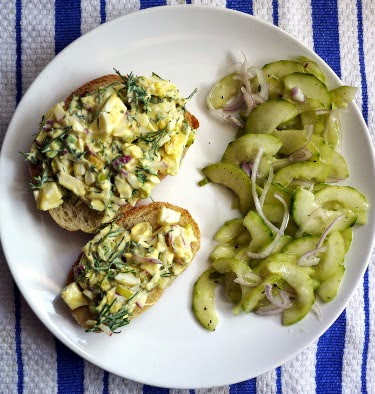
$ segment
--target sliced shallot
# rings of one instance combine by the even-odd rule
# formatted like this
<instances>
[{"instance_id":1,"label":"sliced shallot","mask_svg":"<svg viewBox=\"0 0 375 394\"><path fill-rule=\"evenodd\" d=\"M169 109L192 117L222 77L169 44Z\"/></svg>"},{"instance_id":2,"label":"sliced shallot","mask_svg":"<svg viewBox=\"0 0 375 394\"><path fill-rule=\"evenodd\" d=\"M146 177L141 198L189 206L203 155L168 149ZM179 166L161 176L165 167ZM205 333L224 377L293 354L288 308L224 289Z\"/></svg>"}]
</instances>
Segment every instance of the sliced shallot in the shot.
<instances>
[{"instance_id":1,"label":"sliced shallot","mask_svg":"<svg viewBox=\"0 0 375 394\"><path fill-rule=\"evenodd\" d=\"M323 320L322 319L322 315L321 311L319 307L316 303L313 303L312 308L311 306L311 310L315 313L318 320L319 321Z\"/></svg>"},{"instance_id":2,"label":"sliced shallot","mask_svg":"<svg viewBox=\"0 0 375 394\"><path fill-rule=\"evenodd\" d=\"M322 246L327 236L332 229L338 222L342 220L345 215L346 214L342 214L332 221L328 227L327 225L327 227L321 236L316 246L316 248L308 252L301 256L299 260L297 261L297 265L303 266L314 265L318 264L319 260L316 263L316 259L312 258L317 252L322 252L326 250L322 250ZM308 260L308 259L310 259L310 265Z\"/></svg>"},{"instance_id":3,"label":"sliced shallot","mask_svg":"<svg viewBox=\"0 0 375 394\"><path fill-rule=\"evenodd\" d=\"M282 299L282 303L273 295L272 290L273 286L271 284L267 283L265 285L265 294L268 299L271 303L277 307L281 308L286 309L292 306L292 303L289 298L283 290L280 291L280 295ZM283 296L281 296L281 293L283 293Z\"/></svg>"},{"instance_id":4,"label":"sliced shallot","mask_svg":"<svg viewBox=\"0 0 375 394\"><path fill-rule=\"evenodd\" d=\"M257 174L260 162L262 156L264 151L264 147L260 147L254 161L252 174L251 175L252 190L252 194L257 213L261 216L264 221L269 228L277 234L281 234L281 231L275 226L271 223L265 215L260 204L260 203L256 188L256 184Z\"/></svg>"},{"instance_id":5,"label":"sliced shallot","mask_svg":"<svg viewBox=\"0 0 375 394\"><path fill-rule=\"evenodd\" d=\"M272 304L270 305L258 308L255 312L257 314L263 316L276 315L281 313L286 309L284 308L276 307L276 306Z\"/></svg>"},{"instance_id":6,"label":"sliced shallot","mask_svg":"<svg viewBox=\"0 0 375 394\"><path fill-rule=\"evenodd\" d=\"M257 253L247 252L247 253L250 258L257 259L262 259L266 258L272 253L283 234L288 224L289 220L289 212L287 204L283 197L275 193L274 197L278 199L283 204L284 208L284 215L282 223L279 231L282 233L276 235L276 236L270 245L265 249L261 252Z\"/></svg>"},{"instance_id":7,"label":"sliced shallot","mask_svg":"<svg viewBox=\"0 0 375 394\"><path fill-rule=\"evenodd\" d=\"M138 255L133 255L131 259L132 259L132 261L142 264L145 263L159 264L162 265L162 262L158 259L154 258L150 258Z\"/></svg>"},{"instance_id":8,"label":"sliced shallot","mask_svg":"<svg viewBox=\"0 0 375 394\"><path fill-rule=\"evenodd\" d=\"M290 92L292 99L298 102L305 102L306 98L306 97L302 90L299 86L296 86L292 88L291 87Z\"/></svg>"}]
</instances>

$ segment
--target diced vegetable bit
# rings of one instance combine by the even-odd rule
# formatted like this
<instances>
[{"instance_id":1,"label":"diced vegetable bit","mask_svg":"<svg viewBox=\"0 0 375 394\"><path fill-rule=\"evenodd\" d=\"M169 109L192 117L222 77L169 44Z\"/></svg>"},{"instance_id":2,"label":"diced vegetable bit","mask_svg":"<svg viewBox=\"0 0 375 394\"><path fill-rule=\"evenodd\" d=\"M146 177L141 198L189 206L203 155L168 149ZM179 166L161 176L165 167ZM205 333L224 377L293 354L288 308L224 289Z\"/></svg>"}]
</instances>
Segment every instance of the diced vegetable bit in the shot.
<instances>
[{"instance_id":1,"label":"diced vegetable bit","mask_svg":"<svg viewBox=\"0 0 375 394\"><path fill-rule=\"evenodd\" d=\"M65 287L61 293L61 295L66 304L68 305L71 310L74 310L82 306L88 305L89 301L88 300L83 294L78 285L74 282Z\"/></svg>"},{"instance_id":2,"label":"diced vegetable bit","mask_svg":"<svg viewBox=\"0 0 375 394\"><path fill-rule=\"evenodd\" d=\"M170 282L171 277L175 276L182 272L191 261L193 257L192 243L197 241L192 228L189 224L182 226L175 222L180 213L169 208L167 218L173 218L168 225L167 220L154 232L149 222L141 222L128 229L112 223L101 229L92 240L84 246L83 253L78 265L74 267L74 281L60 293L63 299L72 310L87 304L92 315L88 331L111 333L128 324L135 308L144 308L150 293L157 288L164 289ZM159 212L159 217L165 218L166 212Z\"/></svg>"},{"instance_id":3,"label":"diced vegetable bit","mask_svg":"<svg viewBox=\"0 0 375 394\"><path fill-rule=\"evenodd\" d=\"M349 186L339 186L334 184L349 177L349 171L345 159L336 149L340 146L341 136L340 113L335 108L345 108L353 99L357 88L344 86L328 91L324 75L316 62L302 56L292 60L282 60L267 64L261 70L247 66L246 59L236 74L230 74L215 85L207 99L210 110L218 108L246 121L246 127L239 130L223 154L222 161L204 168L203 173L209 180L223 185L234 191L239 198L243 218L228 219L214 235L218 244L210 255L213 269L223 276L217 282L223 285L226 299L233 304L233 314L253 311L260 315L283 314L283 325L294 324L303 319L312 307L318 294L324 302L329 302L336 297L345 271L344 260L351 244L354 224L365 224L367 220L368 202L359 191ZM281 232L283 222L288 224ZM253 281L243 279L250 276ZM210 308L214 308L211 297Z\"/></svg>"}]
</instances>

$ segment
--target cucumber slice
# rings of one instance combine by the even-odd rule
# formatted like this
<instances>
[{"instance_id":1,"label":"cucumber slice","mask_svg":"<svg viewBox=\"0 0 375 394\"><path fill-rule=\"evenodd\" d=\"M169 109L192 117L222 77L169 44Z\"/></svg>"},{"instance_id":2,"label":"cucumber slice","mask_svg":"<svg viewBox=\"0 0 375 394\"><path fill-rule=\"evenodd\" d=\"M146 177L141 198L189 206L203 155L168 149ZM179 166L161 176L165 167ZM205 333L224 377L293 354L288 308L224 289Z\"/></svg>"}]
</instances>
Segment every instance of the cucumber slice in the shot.
<instances>
[{"instance_id":1,"label":"cucumber slice","mask_svg":"<svg viewBox=\"0 0 375 394\"><path fill-rule=\"evenodd\" d=\"M251 237L248 231L246 230L239 235L235 238L235 244L238 245L245 245L243 244L249 245L249 244L251 241Z\"/></svg>"},{"instance_id":2,"label":"cucumber slice","mask_svg":"<svg viewBox=\"0 0 375 394\"><path fill-rule=\"evenodd\" d=\"M238 249L235 248L235 246L229 245L218 245L210 255L210 259L213 261L220 258L234 258L238 252Z\"/></svg>"},{"instance_id":3,"label":"cucumber slice","mask_svg":"<svg viewBox=\"0 0 375 394\"><path fill-rule=\"evenodd\" d=\"M280 185L276 183L272 183L270 186L264 201L266 205L267 204L278 205L282 207L284 206L282 204L278 199L274 198L275 194L278 194L283 197L289 207L292 196L292 193L285 188Z\"/></svg>"},{"instance_id":4,"label":"cucumber slice","mask_svg":"<svg viewBox=\"0 0 375 394\"><path fill-rule=\"evenodd\" d=\"M215 292L217 285L216 281L209 278L210 274L216 272L212 267L201 274L194 286L193 295L193 310L196 317L200 324L205 328L211 331L214 331L218 323L218 317L215 310L214 303L215 296Z\"/></svg>"},{"instance_id":5,"label":"cucumber slice","mask_svg":"<svg viewBox=\"0 0 375 394\"><path fill-rule=\"evenodd\" d=\"M265 276L269 274L268 265L268 263L275 261L275 262L284 263L290 263L296 265L298 259L296 255L289 254L283 253L274 253L262 260L253 262L256 264L252 266L253 272L262 276ZM306 268L310 269L310 267L300 267L302 268ZM312 268L310 272L313 272Z\"/></svg>"},{"instance_id":6,"label":"cucumber slice","mask_svg":"<svg viewBox=\"0 0 375 394\"><path fill-rule=\"evenodd\" d=\"M282 205L264 204L263 209L263 211L265 215L273 224L277 224L278 226L282 222L284 214L284 208Z\"/></svg>"},{"instance_id":7,"label":"cucumber slice","mask_svg":"<svg viewBox=\"0 0 375 394\"><path fill-rule=\"evenodd\" d=\"M269 100L257 106L250 114L246 122L246 133L259 134L271 134L281 123L289 120L297 116L298 112L295 105L285 100Z\"/></svg>"},{"instance_id":8,"label":"cucumber slice","mask_svg":"<svg viewBox=\"0 0 375 394\"><path fill-rule=\"evenodd\" d=\"M238 196L240 203L240 210L244 215L250 210L253 205L253 200L252 196L251 183L249 176L239 168L229 163L215 163L217 164L209 165L202 170L203 174L213 182L220 184L230 189Z\"/></svg>"},{"instance_id":9,"label":"cucumber slice","mask_svg":"<svg viewBox=\"0 0 375 394\"><path fill-rule=\"evenodd\" d=\"M293 219L298 226L303 226L304 233L317 235L322 234L329 225L337 218L342 215L345 215L343 219L338 222L331 231L336 230L340 231L353 226L357 219L358 215L350 210L344 209L335 211L319 209L321 206L315 198L315 195L309 191L298 186L291 201L291 211Z\"/></svg>"},{"instance_id":10,"label":"cucumber slice","mask_svg":"<svg viewBox=\"0 0 375 394\"><path fill-rule=\"evenodd\" d=\"M332 163L331 170L329 174L329 178L334 179L338 179L340 180L345 179L349 177L349 172L347 164L343 156L339 153L335 151L333 151L332 158Z\"/></svg>"},{"instance_id":11,"label":"cucumber slice","mask_svg":"<svg viewBox=\"0 0 375 394\"><path fill-rule=\"evenodd\" d=\"M285 235L280 238L280 239L273 251L274 255L276 253L281 253L293 239L293 237L286 235Z\"/></svg>"},{"instance_id":12,"label":"cucumber slice","mask_svg":"<svg viewBox=\"0 0 375 394\"><path fill-rule=\"evenodd\" d=\"M322 164L323 168L319 175L315 178L317 182L324 182L328 177L331 171L333 154L334 150L327 144L325 142L322 138L316 135L312 135L311 141L319 151L319 162Z\"/></svg>"},{"instance_id":13,"label":"cucumber slice","mask_svg":"<svg viewBox=\"0 0 375 394\"><path fill-rule=\"evenodd\" d=\"M347 108L348 104L353 100L357 92L358 88L350 86L341 86L331 91L330 94L331 99L332 103L335 107L336 108Z\"/></svg>"},{"instance_id":14,"label":"cucumber slice","mask_svg":"<svg viewBox=\"0 0 375 394\"><path fill-rule=\"evenodd\" d=\"M318 244L320 238L321 237L312 235L308 235L300 238L294 239L287 245L283 251L283 253L292 254L296 255L299 258L306 253L316 248L317 243Z\"/></svg>"},{"instance_id":15,"label":"cucumber slice","mask_svg":"<svg viewBox=\"0 0 375 394\"><path fill-rule=\"evenodd\" d=\"M207 105L209 109L213 107L215 109L219 109L223 107L229 100L236 96L241 86L241 81L234 79L235 74L233 73L223 78L213 86L207 98Z\"/></svg>"},{"instance_id":16,"label":"cucumber slice","mask_svg":"<svg viewBox=\"0 0 375 394\"><path fill-rule=\"evenodd\" d=\"M327 120L326 118L325 128L323 132L323 135L326 141L330 146L334 148L338 145L341 132L341 126L340 119L337 117L328 116Z\"/></svg>"},{"instance_id":17,"label":"cucumber slice","mask_svg":"<svg viewBox=\"0 0 375 394\"><path fill-rule=\"evenodd\" d=\"M297 187L295 191L292 199L291 208L291 212L293 219L298 226L302 226L307 219L321 206L315 201L315 195L311 192L301 187Z\"/></svg>"},{"instance_id":18,"label":"cucumber slice","mask_svg":"<svg viewBox=\"0 0 375 394\"><path fill-rule=\"evenodd\" d=\"M362 193L358 192L355 188L348 186L331 186L327 185L326 187L315 194L315 198L321 203L324 209L326 203L331 202L337 202L341 204L345 208L350 210L358 215L357 224L365 224L367 220L366 216L368 208L368 204L366 199Z\"/></svg>"},{"instance_id":19,"label":"cucumber slice","mask_svg":"<svg viewBox=\"0 0 375 394\"><path fill-rule=\"evenodd\" d=\"M243 225L247 228L251 236L252 240L249 246L248 250L252 252L258 252L263 246L268 244L268 243L272 242L273 238L273 234L269 227L265 223L261 217L254 211L250 211L246 216L243 221Z\"/></svg>"},{"instance_id":20,"label":"cucumber slice","mask_svg":"<svg viewBox=\"0 0 375 394\"><path fill-rule=\"evenodd\" d=\"M303 180L310 180L315 179L324 171L324 167L320 163L308 162L304 162L302 163L297 163L291 164L279 170L276 174L273 181L275 183L277 183L284 187L288 187L291 182L296 179Z\"/></svg>"},{"instance_id":21,"label":"cucumber slice","mask_svg":"<svg viewBox=\"0 0 375 394\"><path fill-rule=\"evenodd\" d=\"M325 76L321 71L317 63L305 57L299 57L294 61L286 60L282 60L271 63L265 65L262 69L267 79L274 77L280 79L288 74L299 72L297 73L306 73L315 75L319 79L323 82L325 81Z\"/></svg>"},{"instance_id":22,"label":"cucumber slice","mask_svg":"<svg viewBox=\"0 0 375 394\"><path fill-rule=\"evenodd\" d=\"M288 129L302 129L301 119L299 113L298 115L284 122L280 123L277 129L283 130Z\"/></svg>"},{"instance_id":23,"label":"cucumber slice","mask_svg":"<svg viewBox=\"0 0 375 394\"><path fill-rule=\"evenodd\" d=\"M315 272L314 277L321 281L324 281L328 279L339 270L339 268L343 265L345 256L345 246L343 238L339 231L334 231L328 238L326 245L327 249L319 263L315 268Z\"/></svg>"},{"instance_id":24,"label":"cucumber slice","mask_svg":"<svg viewBox=\"0 0 375 394\"><path fill-rule=\"evenodd\" d=\"M245 313L248 313L255 309L259 301L263 300L265 296L265 287L267 283L273 285L279 282L281 277L280 275L268 275L261 284L254 288L253 288L243 296L240 305L234 308L233 312L236 316L242 309Z\"/></svg>"},{"instance_id":25,"label":"cucumber slice","mask_svg":"<svg viewBox=\"0 0 375 394\"><path fill-rule=\"evenodd\" d=\"M263 147L265 155L274 156L278 152L282 145L282 142L277 138L272 135L256 134L247 134L231 142L228 146L222 158L222 162L227 162L235 165L239 165L243 162L252 161L254 160L260 148Z\"/></svg>"},{"instance_id":26,"label":"cucumber slice","mask_svg":"<svg viewBox=\"0 0 375 394\"><path fill-rule=\"evenodd\" d=\"M249 283L259 284L261 280L259 276L259 282L257 283L253 277L253 273L250 267L245 263L241 261L234 258L222 258L217 260L212 263L213 268L219 272L219 273L224 274L231 272L235 273L239 277L245 281L249 280Z\"/></svg>"},{"instance_id":27,"label":"cucumber slice","mask_svg":"<svg viewBox=\"0 0 375 394\"><path fill-rule=\"evenodd\" d=\"M241 218L236 218L225 222L223 226L217 231L214 237L214 239L221 243L225 243L229 242L240 235L245 229L243 225L243 219Z\"/></svg>"},{"instance_id":28,"label":"cucumber slice","mask_svg":"<svg viewBox=\"0 0 375 394\"><path fill-rule=\"evenodd\" d=\"M283 312L283 325L289 325L293 324L304 318L310 310L314 302L314 292L313 283L310 277L305 270L295 264L288 262L279 262L273 261L268 263L268 269L271 273L279 275L281 277L295 289L297 298L296 302L289 308Z\"/></svg>"},{"instance_id":29,"label":"cucumber slice","mask_svg":"<svg viewBox=\"0 0 375 394\"><path fill-rule=\"evenodd\" d=\"M316 110L312 111L306 111L301 113L300 115L302 126L305 127L309 125L313 125L314 127L314 134L318 134L319 135L323 132L325 125L325 116L323 115L317 115L315 111Z\"/></svg>"},{"instance_id":30,"label":"cucumber slice","mask_svg":"<svg viewBox=\"0 0 375 394\"><path fill-rule=\"evenodd\" d=\"M243 262L247 264L250 262L250 258L248 255L248 246L250 242L245 246L242 246L237 248L237 252L234 258Z\"/></svg>"},{"instance_id":31,"label":"cucumber slice","mask_svg":"<svg viewBox=\"0 0 375 394\"><path fill-rule=\"evenodd\" d=\"M320 284L318 291L319 296L327 303L331 301L337 296L342 280L343 276L345 272L345 268L342 264L339 268L330 278Z\"/></svg>"},{"instance_id":32,"label":"cucumber slice","mask_svg":"<svg viewBox=\"0 0 375 394\"><path fill-rule=\"evenodd\" d=\"M236 275L233 273L227 273L229 274L224 274L223 281L224 290L226 297L232 304L237 305L239 304L242 298L242 289L240 285L233 281L236 279Z\"/></svg>"},{"instance_id":33,"label":"cucumber slice","mask_svg":"<svg viewBox=\"0 0 375 394\"><path fill-rule=\"evenodd\" d=\"M298 150L307 144L307 134L306 130L290 129L284 130L274 130L273 135L279 139L282 143L282 147L280 148L279 153L283 154L288 155Z\"/></svg>"},{"instance_id":34,"label":"cucumber slice","mask_svg":"<svg viewBox=\"0 0 375 394\"><path fill-rule=\"evenodd\" d=\"M341 234L343 238L345 247L345 253L347 253L349 249L352 242L353 234L353 229L351 228L349 228L342 231Z\"/></svg>"},{"instance_id":35,"label":"cucumber slice","mask_svg":"<svg viewBox=\"0 0 375 394\"><path fill-rule=\"evenodd\" d=\"M306 57L302 56L301 56L296 59L303 67L305 73L307 73L315 75L318 79L324 83L325 83L325 76L316 62Z\"/></svg>"},{"instance_id":36,"label":"cucumber slice","mask_svg":"<svg viewBox=\"0 0 375 394\"><path fill-rule=\"evenodd\" d=\"M287 99L291 102L295 104L298 111L302 113L306 111L310 111L320 109L325 109L325 108L324 104L318 101L311 98L306 98L304 102L300 102L296 101L287 94L289 94L286 90L283 97Z\"/></svg>"},{"instance_id":37,"label":"cucumber slice","mask_svg":"<svg viewBox=\"0 0 375 394\"><path fill-rule=\"evenodd\" d=\"M319 102L323 104L325 108L330 109L331 107L331 101L329 93L324 83L317 78L313 75L309 74L299 73L295 73L284 76L283 80L285 87L285 94L288 99L290 96L290 91L294 86L299 86L307 98L310 98Z\"/></svg>"},{"instance_id":38,"label":"cucumber slice","mask_svg":"<svg viewBox=\"0 0 375 394\"><path fill-rule=\"evenodd\" d=\"M271 78L266 77L266 80L268 84L269 88L269 99L280 99L282 96L284 91L284 87L283 82L278 79L274 77L269 77Z\"/></svg>"},{"instance_id":39,"label":"cucumber slice","mask_svg":"<svg viewBox=\"0 0 375 394\"><path fill-rule=\"evenodd\" d=\"M304 67L300 63L293 61L283 60L273 62L265 65L262 69L267 79L273 77L280 79L289 74L299 72L304 72Z\"/></svg>"}]
</instances>

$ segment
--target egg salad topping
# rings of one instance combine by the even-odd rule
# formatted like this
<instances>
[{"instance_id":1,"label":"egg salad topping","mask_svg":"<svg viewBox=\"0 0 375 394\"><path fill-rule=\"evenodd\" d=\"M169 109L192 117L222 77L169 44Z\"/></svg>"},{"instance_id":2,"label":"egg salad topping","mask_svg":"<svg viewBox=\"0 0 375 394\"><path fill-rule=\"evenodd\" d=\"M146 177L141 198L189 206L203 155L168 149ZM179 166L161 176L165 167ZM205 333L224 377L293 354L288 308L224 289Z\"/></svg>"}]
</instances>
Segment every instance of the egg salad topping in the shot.
<instances>
[{"instance_id":1,"label":"egg salad topping","mask_svg":"<svg viewBox=\"0 0 375 394\"><path fill-rule=\"evenodd\" d=\"M114 223L108 225L99 232L93 239L84 246L80 263L74 267L74 281L62 291L62 298L72 310L82 306L87 305L95 317L95 320L89 320L85 323L91 327L87 331L102 331L110 333L129 323L129 318L136 307L142 308L147 304L149 292L157 287L164 288L168 285L172 277L180 274L186 267L193 257L192 243L197 241L193 229L190 225L183 227L177 224L180 219L180 213L167 208L163 207L159 213L158 222L161 227L154 232L149 222L142 222L135 225L128 231Z\"/></svg>"},{"instance_id":2,"label":"egg salad topping","mask_svg":"<svg viewBox=\"0 0 375 394\"><path fill-rule=\"evenodd\" d=\"M133 206L138 200L149 197L154 186L160 182L159 177L165 175L177 175L184 149L194 143L195 129L184 106L188 99L183 98L174 84L154 74L150 77L136 77L132 74L123 77L119 74L122 79L85 96L74 96L66 110L64 102L56 104L43 118L40 130L26 158L38 169L38 175L33 178L31 186L39 209L46 210L56 208L72 195L82 200L95 210L104 212L106 221L112 218L120 206L128 203Z\"/></svg>"}]
</instances>

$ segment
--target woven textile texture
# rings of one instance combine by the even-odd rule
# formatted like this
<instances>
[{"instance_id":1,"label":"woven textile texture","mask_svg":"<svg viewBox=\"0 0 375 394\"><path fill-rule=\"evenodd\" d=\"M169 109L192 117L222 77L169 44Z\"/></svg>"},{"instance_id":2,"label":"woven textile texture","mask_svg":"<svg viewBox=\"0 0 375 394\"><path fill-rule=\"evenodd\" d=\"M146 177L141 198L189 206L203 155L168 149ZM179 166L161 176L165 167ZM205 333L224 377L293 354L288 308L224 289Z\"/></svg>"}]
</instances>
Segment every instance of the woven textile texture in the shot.
<instances>
[{"instance_id":1,"label":"woven textile texture","mask_svg":"<svg viewBox=\"0 0 375 394\"><path fill-rule=\"evenodd\" d=\"M54 56L76 38L106 21L122 15L153 6L179 4L203 4L209 6L226 7L250 14L279 26L317 52L347 84L360 87L356 99L373 136L375 129L375 1L369 0L166 0L0 0L0 145L16 106L29 85ZM223 387L201 390L168 390L139 384L108 373L80 358L55 339L33 314L15 286L8 269L3 255L0 250L0 393L156 393L184 394L189 393L277 393L296 394L331 393L375 393L375 267L373 259L363 279L346 309L332 326L320 339L294 358L278 368L246 382Z\"/></svg>"}]
</instances>

